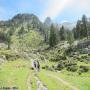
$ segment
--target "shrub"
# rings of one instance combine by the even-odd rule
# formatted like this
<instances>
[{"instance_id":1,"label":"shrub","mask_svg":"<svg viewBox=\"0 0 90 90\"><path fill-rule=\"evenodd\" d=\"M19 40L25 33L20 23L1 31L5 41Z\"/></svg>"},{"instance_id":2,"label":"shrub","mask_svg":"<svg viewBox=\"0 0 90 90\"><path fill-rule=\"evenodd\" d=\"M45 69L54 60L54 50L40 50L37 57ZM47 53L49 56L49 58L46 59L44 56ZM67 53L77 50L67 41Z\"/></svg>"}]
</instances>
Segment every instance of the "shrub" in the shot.
<instances>
[{"instance_id":1,"label":"shrub","mask_svg":"<svg viewBox=\"0 0 90 90\"><path fill-rule=\"evenodd\" d=\"M42 69L45 69L45 66L43 66Z\"/></svg>"},{"instance_id":2,"label":"shrub","mask_svg":"<svg viewBox=\"0 0 90 90\"><path fill-rule=\"evenodd\" d=\"M69 71L72 71L73 72L77 71L78 67L75 65L70 65L72 66L67 66L67 68L65 68Z\"/></svg>"},{"instance_id":3,"label":"shrub","mask_svg":"<svg viewBox=\"0 0 90 90\"><path fill-rule=\"evenodd\" d=\"M64 67L65 66L61 63L59 63L56 67L55 69L58 70L62 70Z\"/></svg>"},{"instance_id":4,"label":"shrub","mask_svg":"<svg viewBox=\"0 0 90 90\"><path fill-rule=\"evenodd\" d=\"M80 66L80 67L79 71L84 72L88 72L89 70L89 66Z\"/></svg>"},{"instance_id":5,"label":"shrub","mask_svg":"<svg viewBox=\"0 0 90 90\"><path fill-rule=\"evenodd\" d=\"M53 70L55 67L53 64L52 66Z\"/></svg>"},{"instance_id":6,"label":"shrub","mask_svg":"<svg viewBox=\"0 0 90 90\"><path fill-rule=\"evenodd\" d=\"M42 60L46 59L42 56L40 56L40 59Z\"/></svg>"},{"instance_id":7,"label":"shrub","mask_svg":"<svg viewBox=\"0 0 90 90\"><path fill-rule=\"evenodd\" d=\"M34 70L34 68L32 67L29 68L32 70Z\"/></svg>"},{"instance_id":8,"label":"shrub","mask_svg":"<svg viewBox=\"0 0 90 90\"><path fill-rule=\"evenodd\" d=\"M75 61L69 60L68 60L64 62L65 66L67 67L68 66L77 65Z\"/></svg>"},{"instance_id":9,"label":"shrub","mask_svg":"<svg viewBox=\"0 0 90 90\"><path fill-rule=\"evenodd\" d=\"M65 54L68 55L72 54L70 53L73 52L73 48L69 47L66 51L65 49Z\"/></svg>"},{"instance_id":10,"label":"shrub","mask_svg":"<svg viewBox=\"0 0 90 90\"><path fill-rule=\"evenodd\" d=\"M43 66L42 65L42 69L44 69L48 70L49 66L47 65Z\"/></svg>"},{"instance_id":11,"label":"shrub","mask_svg":"<svg viewBox=\"0 0 90 90\"><path fill-rule=\"evenodd\" d=\"M80 61L82 59L79 57L75 58Z\"/></svg>"},{"instance_id":12,"label":"shrub","mask_svg":"<svg viewBox=\"0 0 90 90\"><path fill-rule=\"evenodd\" d=\"M90 54L87 55L90 56Z\"/></svg>"},{"instance_id":13,"label":"shrub","mask_svg":"<svg viewBox=\"0 0 90 90\"><path fill-rule=\"evenodd\" d=\"M86 59L88 57L86 56L81 56L82 59Z\"/></svg>"},{"instance_id":14,"label":"shrub","mask_svg":"<svg viewBox=\"0 0 90 90\"><path fill-rule=\"evenodd\" d=\"M83 73L79 70L78 73L80 75Z\"/></svg>"},{"instance_id":15,"label":"shrub","mask_svg":"<svg viewBox=\"0 0 90 90\"><path fill-rule=\"evenodd\" d=\"M67 59L66 56L61 56L60 59L62 60L66 60Z\"/></svg>"},{"instance_id":16,"label":"shrub","mask_svg":"<svg viewBox=\"0 0 90 90\"><path fill-rule=\"evenodd\" d=\"M55 61L66 60L68 58L64 55L61 55L61 53L55 52L51 55L50 59L51 61Z\"/></svg>"},{"instance_id":17,"label":"shrub","mask_svg":"<svg viewBox=\"0 0 90 90\"><path fill-rule=\"evenodd\" d=\"M54 70L54 67L51 67L47 65L43 66L42 69L44 69L52 71Z\"/></svg>"}]
</instances>

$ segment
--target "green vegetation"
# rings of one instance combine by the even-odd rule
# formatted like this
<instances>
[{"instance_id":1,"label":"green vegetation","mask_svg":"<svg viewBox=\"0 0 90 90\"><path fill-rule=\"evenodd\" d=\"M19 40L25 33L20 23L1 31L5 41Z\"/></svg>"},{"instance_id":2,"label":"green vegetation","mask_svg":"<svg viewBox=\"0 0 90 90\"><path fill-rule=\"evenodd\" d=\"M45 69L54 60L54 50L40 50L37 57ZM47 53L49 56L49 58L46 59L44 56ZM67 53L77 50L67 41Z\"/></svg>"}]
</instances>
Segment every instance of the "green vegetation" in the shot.
<instances>
[{"instance_id":1,"label":"green vegetation","mask_svg":"<svg viewBox=\"0 0 90 90\"><path fill-rule=\"evenodd\" d=\"M60 29L59 33L60 37L60 40L66 40L66 33L63 25Z\"/></svg>"},{"instance_id":2,"label":"green vegetation","mask_svg":"<svg viewBox=\"0 0 90 90\"><path fill-rule=\"evenodd\" d=\"M37 49L35 48L39 47L40 43L41 45L43 41L43 37L41 36L40 35L37 31L34 31L33 30L29 31L29 32L25 34L23 38L18 38L17 36L13 36L12 39L13 44L12 44L14 48L18 49L16 50L27 51L31 51L33 49ZM17 44L17 48L16 46Z\"/></svg>"},{"instance_id":3,"label":"green vegetation","mask_svg":"<svg viewBox=\"0 0 90 90\"><path fill-rule=\"evenodd\" d=\"M71 84L77 87L81 90L89 90L90 88L89 84L90 82L90 77L89 79L90 73L90 71L87 75L85 74L81 75L83 76L78 76L77 74L69 72L64 72L59 74L55 73L55 75L62 78L67 81Z\"/></svg>"},{"instance_id":4,"label":"green vegetation","mask_svg":"<svg viewBox=\"0 0 90 90\"><path fill-rule=\"evenodd\" d=\"M53 24L51 25L50 34L49 43L50 47L54 47L57 43L57 38L56 33L55 29L56 30Z\"/></svg>"},{"instance_id":5,"label":"green vegetation","mask_svg":"<svg viewBox=\"0 0 90 90\"><path fill-rule=\"evenodd\" d=\"M90 21L88 21L86 16L84 14L81 20L77 21L77 23L75 27L71 30L67 29L64 25L60 26L57 25L53 23L52 22L50 18L47 18L45 22L43 24L38 18L38 17L32 14L19 14L15 16L10 20L1 22L0 23L0 88L3 87L16 87L20 89L18 90L28 90L32 89L33 90L37 90L37 83L40 79L42 86L46 87L50 90L89 90L90 88L90 41L89 37L90 37L89 33L90 25ZM40 65L40 72L36 72L32 66L31 67L32 60L39 61Z\"/></svg>"},{"instance_id":6,"label":"green vegetation","mask_svg":"<svg viewBox=\"0 0 90 90\"><path fill-rule=\"evenodd\" d=\"M18 87L19 89L20 90L27 90L26 81L30 72L29 67L29 62L24 60L16 60L14 61L7 61L9 62L6 61L4 65L3 63L0 67L0 87Z\"/></svg>"},{"instance_id":7,"label":"green vegetation","mask_svg":"<svg viewBox=\"0 0 90 90\"><path fill-rule=\"evenodd\" d=\"M58 83L56 86L55 83L52 82L57 82L57 80L53 77L48 77L49 76L47 75L52 75L57 77L60 78L61 78L67 82L71 85L75 86L76 87L81 90L89 90L90 89L89 85L90 81L89 78L90 80L89 76L90 78L90 71L86 73L83 73L80 75L79 76L77 72L73 72L73 73L69 71L66 71L65 69L60 72L57 72L53 71L55 72L48 70L44 70L46 69L42 70L39 74L39 78L46 84L47 84L47 85L49 88L53 88L53 87L58 88L57 85L60 84L61 86L61 83ZM77 64L90 66L90 62L89 64L86 64L82 62L83 63L77 62L79 63ZM50 66L55 65L55 63L49 64L51 62L48 63L46 64ZM62 87L68 86L64 84L64 86ZM52 87L50 85L51 84L52 84ZM48 79L48 80L47 82L47 77ZM55 81L52 80L55 79ZM49 84L50 81L51 83ZM70 88L68 89L70 90ZM67 88L66 90L68 90Z\"/></svg>"},{"instance_id":8,"label":"green vegetation","mask_svg":"<svg viewBox=\"0 0 90 90\"><path fill-rule=\"evenodd\" d=\"M38 76L39 76L40 80L44 83L43 84L47 86L49 90L61 90L59 89L66 90L72 90L70 88L66 86L61 82L58 80L56 80L56 79L49 76L48 77L48 72L42 71L41 71ZM50 72L49 73L50 75Z\"/></svg>"}]
</instances>

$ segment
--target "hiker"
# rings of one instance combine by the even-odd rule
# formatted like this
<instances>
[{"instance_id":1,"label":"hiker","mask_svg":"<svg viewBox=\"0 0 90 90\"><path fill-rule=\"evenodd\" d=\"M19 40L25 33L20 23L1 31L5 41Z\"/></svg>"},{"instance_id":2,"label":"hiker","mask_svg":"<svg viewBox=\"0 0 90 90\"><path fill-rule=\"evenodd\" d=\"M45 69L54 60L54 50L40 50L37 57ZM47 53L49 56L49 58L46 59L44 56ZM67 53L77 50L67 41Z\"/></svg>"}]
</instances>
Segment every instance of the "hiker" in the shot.
<instances>
[{"instance_id":1,"label":"hiker","mask_svg":"<svg viewBox=\"0 0 90 90\"><path fill-rule=\"evenodd\" d=\"M38 60L33 60L32 63L32 67L35 69L33 70L39 71L40 69L40 65Z\"/></svg>"},{"instance_id":2,"label":"hiker","mask_svg":"<svg viewBox=\"0 0 90 90\"><path fill-rule=\"evenodd\" d=\"M40 64L38 60L37 61L37 70L40 71Z\"/></svg>"},{"instance_id":3,"label":"hiker","mask_svg":"<svg viewBox=\"0 0 90 90\"><path fill-rule=\"evenodd\" d=\"M34 61L34 68L36 68L36 61Z\"/></svg>"},{"instance_id":4,"label":"hiker","mask_svg":"<svg viewBox=\"0 0 90 90\"><path fill-rule=\"evenodd\" d=\"M35 69L36 69L36 61L34 59L32 62L32 68Z\"/></svg>"}]
</instances>

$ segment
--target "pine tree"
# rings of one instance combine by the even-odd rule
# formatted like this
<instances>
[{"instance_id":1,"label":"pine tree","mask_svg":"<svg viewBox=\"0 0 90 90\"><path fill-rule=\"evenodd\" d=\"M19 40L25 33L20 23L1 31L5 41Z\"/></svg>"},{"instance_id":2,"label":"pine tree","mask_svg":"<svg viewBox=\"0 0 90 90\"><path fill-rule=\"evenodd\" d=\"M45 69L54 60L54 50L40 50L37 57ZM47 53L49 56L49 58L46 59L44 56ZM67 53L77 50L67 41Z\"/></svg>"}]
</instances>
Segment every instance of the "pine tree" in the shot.
<instances>
[{"instance_id":1,"label":"pine tree","mask_svg":"<svg viewBox=\"0 0 90 90\"><path fill-rule=\"evenodd\" d=\"M23 38L23 36L25 32L24 27L21 27L19 31L18 32L19 37L22 38Z\"/></svg>"},{"instance_id":2,"label":"pine tree","mask_svg":"<svg viewBox=\"0 0 90 90\"><path fill-rule=\"evenodd\" d=\"M6 33L5 37L6 35L6 40L8 47L9 50L11 47L11 32L10 31L12 30L10 30Z\"/></svg>"},{"instance_id":3,"label":"pine tree","mask_svg":"<svg viewBox=\"0 0 90 90\"><path fill-rule=\"evenodd\" d=\"M86 37L88 38L88 33L87 22L87 18L84 14L82 17L82 20L78 20L76 26L76 38L78 39Z\"/></svg>"},{"instance_id":4,"label":"pine tree","mask_svg":"<svg viewBox=\"0 0 90 90\"><path fill-rule=\"evenodd\" d=\"M74 41L74 37L73 32L68 30L67 33L67 37L68 43L70 44L70 48L71 46Z\"/></svg>"},{"instance_id":5,"label":"pine tree","mask_svg":"<svg viewBox=\"0 0 90 90\"><path fill-rule=\"evenodd\" d=\"M83 37L87 37L88 38L87 25L87 18L84 14L82 17L82 29L81 27L82 31L82 35Z\"/></svg>"},{"instance_id":6,"label":"pine tree","mask_svg":"<svg viewBox=\"0 0 90 90\"><path fill-rule=\"evenodd\" d=\"M56 31L54 30L56 30L53 24L52 23L50 30L50 34L49 43L50 47L54 47L57 43Z\"/></svg>"},{"instance_id":7,"label":"pine tree","mask_svg":"<svg viewBox=\"0 0 90 90\"><path fill-rule=\"evenodd\" d=\"M49 41L49 31L50 31L48 27L45 31L44 36L44 40L47 44Z\"/></svg>"},{"instance_id":8,"label":"pine tree","mask_svg":"<svg viewBox=\"0 0 90 90\"><path fill-rule=\"evenodd\" d=\"M60 40L65 40L66 39L66 35L65 30L63 25L60 29L59 33L60 37Z\"/></svg>"},{"instance_id":9,"label":"pine tree","mask_svg":"<svg viewBox=\"0 0 90 90\"><path fill-rule=\"evenodd\" d=\"M78 39L82 38L81 37L81 22L82 21L78 20L76 26L76 30L74 34L75 34L75 38Z\"/></svg>"}]
</instances>

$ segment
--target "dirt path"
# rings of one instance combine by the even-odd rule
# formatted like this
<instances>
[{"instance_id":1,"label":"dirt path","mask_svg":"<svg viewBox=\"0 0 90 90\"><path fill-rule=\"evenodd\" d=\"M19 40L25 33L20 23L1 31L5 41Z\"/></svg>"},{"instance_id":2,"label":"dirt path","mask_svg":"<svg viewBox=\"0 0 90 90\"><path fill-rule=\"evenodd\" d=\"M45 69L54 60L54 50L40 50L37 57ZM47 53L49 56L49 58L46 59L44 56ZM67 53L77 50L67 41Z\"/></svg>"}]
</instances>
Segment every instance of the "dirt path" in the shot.
<instances>
[{"instance_id":1,"label":"dirt path","mask_svg":"<svg viewBox=\"0 0 90 90\"><path fill-rule=\"evenodd\" d=\"M27 81L27 86L28 90L32 90L31 85L31 75L29 75Z\"/></svg>"},{"instance_id":2,"label":"dirt path","mask_svg":"<svg viewBox=\"0 0 90 90\"><path fill-rule=\"evenodd\" d=\"M69 87L73 90L81 90L77 88L78 87L73 86L69 83L61 78L60 77L49 74L47 74L47 76L52 77L58 80L64 84L65 85Z\"/></svg>"},{"instance_id":3,"label":"dirt path","mask_svg":"<svg viewBox=\"0 0 90 90\"><path fill-rule=\"evenodd\" d=\"M35 77L36 81L37 81L36 84L37 86L37 90L48 90L48 88L44 85L43 84L41 80L40 81L38 77Z\"/></svg>"}]
</instances>

